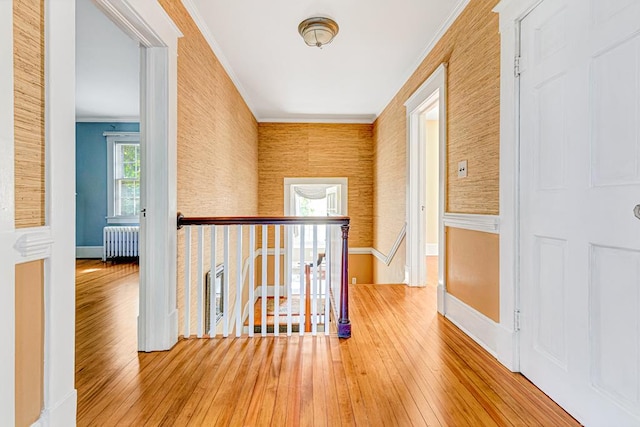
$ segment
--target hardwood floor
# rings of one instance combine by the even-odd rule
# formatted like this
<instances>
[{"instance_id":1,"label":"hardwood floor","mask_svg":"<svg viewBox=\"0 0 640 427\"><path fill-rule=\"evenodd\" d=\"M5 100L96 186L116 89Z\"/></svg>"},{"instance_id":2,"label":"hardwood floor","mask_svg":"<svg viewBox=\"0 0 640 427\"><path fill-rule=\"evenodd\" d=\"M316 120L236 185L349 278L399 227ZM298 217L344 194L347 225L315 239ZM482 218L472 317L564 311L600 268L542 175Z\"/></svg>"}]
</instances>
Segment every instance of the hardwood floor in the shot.
<instances>
[{"instance_id":1,"label":"hardwood floor","mask_svg":"<svg viewBox=\"0 0 640 427\"><path fill-rule=\"evenodd\" d=\"M104 265L98 261L79 261L77 265L77 318L76 383L78 390L78 426L119 426L160 425L171 426L340 425L403 426L415 425L452 426L499 426L518 425L559 426L578 425L571 417L523 377L509 372L452 324L435 313L435 287L410 288L400 285L354 285L350 286L353 338L346 340L330 337L231 338L181 340L170 352L136 353L137 265Z\"/></svg>"}]
</instances>

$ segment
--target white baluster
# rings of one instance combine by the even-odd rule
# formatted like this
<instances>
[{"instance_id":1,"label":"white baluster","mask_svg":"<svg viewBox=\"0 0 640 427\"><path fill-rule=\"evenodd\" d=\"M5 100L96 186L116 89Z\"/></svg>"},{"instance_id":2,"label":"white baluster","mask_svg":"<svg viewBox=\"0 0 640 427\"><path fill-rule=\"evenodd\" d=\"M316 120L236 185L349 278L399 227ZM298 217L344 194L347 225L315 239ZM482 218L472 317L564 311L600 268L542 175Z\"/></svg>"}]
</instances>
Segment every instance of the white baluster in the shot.
<instances>
[{"instance_id":1,"label":"white baluster","mask_svg":"<svg viewBox=\"0 0 640 427\"><path fill-rule=\"evenodd\" d=\"M184 336L187 340L190 336L190 295L191 273L191 227L187 226L185 229L185 273L184 296Z\"/></svg>"},{"instance_id":2,"label":"white baluster","mask_svg":"<svg viewBox=\"0 0 640 427\"><path fill-rule=\"evenodd\" d=\"M286 280L287 310L287 336L292 336L292 281L293 267L292 263L293 253L293 226L287 224L286 230L289 248L288 249L288 253L291 254L287 259L286 268Z\"/></svg>"},{"instance_id":3,"label":"white baluster","mask_svg":"<svg viewBox=\"0 0 640 427\"><path fill-rule=\"evenodd\" d=\"M274 335L279 337L279 328L280 286L280 226L276 225L274 228L275 240L274 267Z\"/></svg>"},{"instance_id":4,"label":"white baluster","mask_svg":"<svg viewBox=\"0 0 640 427\"><path fill-rule=\"evenodd\" d=\"M224 274L223 272L224 279L223 302L223 337L228 337L229 331L229 284L229 263L230 241L230 226L224 226Z\"/></svg>"},{"instance_id":5,"label":"white baluster","mask_svg":"<svg viewBox=\"0 0 640 427\"><path fill-rule=\"evenodd\" d=\"M237 225L237 251L236 255L237 259L236 284L236 307L235 311L236 317L236 337L240 337L242 333L242 309L241 305L242 297L242 272L243 268L242 251L242 225Z\"/></svg>"},{"instance_id":6,"label":"white baluster","mask_svg":"<svg viewBox=\"0 0 640 427\"><path fill-rule=\"evenodd\" d=\"M330 333L330 294L331 272L331 234L332 226L327 225L326 230L325 253L325 271L324 294L325 299L324 322L325 335L328 336Z\"/></svg>"},{"instance_id":7,"label":"white baluster","mask_svg":"<svg viewBox=\"0 0 640 427\"><path fill-rule=\"evenodd\" d=\"M203 295L204 285L203 281L204 277L204 228L201 224L198 228L198 260L197 275L198 273L197 282L197 334L198 338L202 338L204 329L203 306Z\"/></svg>"},{"instance_id":8,"label":"white baluster","mask_svg":"<svg viewBox=\"0 0 640 427\"><path fill-rule=\"evenodd\" d=\"M268 254L268 225L262 225L262 276L261 303L261 308L262 312L261 321L261 336L267 336L267 276L268 268L267 270Z\"/></svg>"},{"instance_id":9,"label":"white baluster","mask_svg":"<svg viewBox=\"0 0 640 427\"><path fill-rule=\"evenodd\" d=\"M300 284L299 315L299 335L303 336L305 327L305 313L306 297L305 293L306 289L305 260L305 226L301 224L300 229Z\"/></svg>"},{"instance_id":10,"label":"white baluster","mask_svg":"<svg viewBox=\"0 0 640 427\"><path fill-rule=\"evenodd\" d=\"M249 328L248 332L250 338L254 336L255 322L255 265L253 254L256 250L255 245L255 238L256 226L251 224L250 228L250 232L249 249L250 253L249 264L249 308Z\"/></svg>"},{"instance_id":11,"label":"white baluster","mask_svg":"<svg viewBox=\"0 0 640 427\"><path fill-rule=\"evenodd\" d=\"M211 337L216 337L217 329L216 299L217 295L216 291L217 275L216 259L217 245L217 237L216 226L212 225L210 228L211 240L210 251L210 267L209 310L210 328L208 332Z\"/></svg>"},{"instance_id":12,"label":"white baluster","mask_svg":"<svg viewBox=\"0 0 640 427\"><path fill-rule=\"evenodd\" d=\"M313 337L317 335L318 312L317 303L318 279L318 272L319 272L317 263L318 255L317 238L318 240L317 225L313 224L313 248L312 252L313 266L313 281L311 285L311 311L312 333Z\"/></svg>"}]
</instances>

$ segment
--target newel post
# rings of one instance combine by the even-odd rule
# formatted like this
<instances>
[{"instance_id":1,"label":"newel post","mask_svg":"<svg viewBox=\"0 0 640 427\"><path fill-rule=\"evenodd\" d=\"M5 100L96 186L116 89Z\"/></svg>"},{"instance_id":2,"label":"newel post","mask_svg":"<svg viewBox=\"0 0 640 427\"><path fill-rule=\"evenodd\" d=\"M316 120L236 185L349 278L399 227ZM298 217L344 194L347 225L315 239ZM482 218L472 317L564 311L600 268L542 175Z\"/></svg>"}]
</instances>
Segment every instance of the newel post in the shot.
<instances>
[{"instance_id":1,"label":"newel post","mask_svg":"<svg viewBox=\"0 0 640 427\"><path fill-rule=\"evenodd\" d=\"M349 274L348 265L348 242L349 224L341 225L342 235L342 261L341 284L340 313L340 317L338 321L338 338L351 338L351 323L349 319L349 307L348 284L348 278Z\"/></svg>"}]
</instances>

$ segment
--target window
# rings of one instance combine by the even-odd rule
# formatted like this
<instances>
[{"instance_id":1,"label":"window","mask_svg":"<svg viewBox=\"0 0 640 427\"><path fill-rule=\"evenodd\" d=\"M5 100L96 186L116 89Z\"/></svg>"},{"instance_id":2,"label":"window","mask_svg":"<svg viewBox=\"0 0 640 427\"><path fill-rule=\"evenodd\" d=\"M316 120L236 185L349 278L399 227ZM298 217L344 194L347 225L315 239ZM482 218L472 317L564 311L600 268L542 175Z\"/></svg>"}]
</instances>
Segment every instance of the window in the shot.
<instances>
[{"instance_id":1,"label":"window","mask_svg":"<svg viewBox=\"0 0 640 427\"><path fill-rule=\"evenodd\" d=\"M138 223L140 208L140 155L139 132L122 133L106 132L103 134L107 137L108 167L108 195L109 199L107 223Z\"/></svg>"}]
</instances>

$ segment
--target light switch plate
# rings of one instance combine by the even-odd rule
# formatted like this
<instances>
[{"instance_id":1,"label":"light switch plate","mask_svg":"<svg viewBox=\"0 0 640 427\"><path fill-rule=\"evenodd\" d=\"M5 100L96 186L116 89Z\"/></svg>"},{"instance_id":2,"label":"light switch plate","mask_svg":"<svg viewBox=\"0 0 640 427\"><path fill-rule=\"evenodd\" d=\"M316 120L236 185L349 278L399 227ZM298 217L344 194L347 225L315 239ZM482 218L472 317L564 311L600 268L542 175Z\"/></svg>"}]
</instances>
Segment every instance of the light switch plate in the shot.
<instances>
[{"instance_id":1,"label":"light switch plate","mask_svg":"<svg viewBox=\"0 0 640 427\"><path fill-rule=\"evenodd\" d=\"M463 160L463 161L458 162L458 177L461 178L467 177L467 160Z\"/></svg>"}]
</instances>

